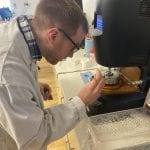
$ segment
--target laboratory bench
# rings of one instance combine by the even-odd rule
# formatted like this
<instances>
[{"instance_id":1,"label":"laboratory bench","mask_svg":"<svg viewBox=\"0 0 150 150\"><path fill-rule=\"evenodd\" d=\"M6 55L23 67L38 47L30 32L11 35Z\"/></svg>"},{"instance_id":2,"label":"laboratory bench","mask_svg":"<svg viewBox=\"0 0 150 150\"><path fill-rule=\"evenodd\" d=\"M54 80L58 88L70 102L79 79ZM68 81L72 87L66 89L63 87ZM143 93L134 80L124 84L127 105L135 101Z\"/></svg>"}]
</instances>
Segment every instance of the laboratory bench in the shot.
<instances>
[{"instance_id":1,"label":"laboratory bench","mask_svg":"<svg viewBox=\"0 0 150 150\"><path fill-rule=\"evenodd\" d=\"M142 107L138 108L119 111L87 117L78 124L73 131L76 141L75 143L71 138L70 133L67 135L69 143L69 149L84 150L109 150L113 149L124 150L150 150L150 125L149 127L150 121L150 112L146 110ZM95 69L98 68L102 71L106 68L97 64L93 58L86 58L84 48L74 54L73 58L68 58L59 63L55 66L58 82L62 90L63 99L63 103L67 101L71 98L76 95L82 86L87 82L86 79L82 78L82 73L87 73L91 72L94 73Z\"/></svg>"}]
</instances>

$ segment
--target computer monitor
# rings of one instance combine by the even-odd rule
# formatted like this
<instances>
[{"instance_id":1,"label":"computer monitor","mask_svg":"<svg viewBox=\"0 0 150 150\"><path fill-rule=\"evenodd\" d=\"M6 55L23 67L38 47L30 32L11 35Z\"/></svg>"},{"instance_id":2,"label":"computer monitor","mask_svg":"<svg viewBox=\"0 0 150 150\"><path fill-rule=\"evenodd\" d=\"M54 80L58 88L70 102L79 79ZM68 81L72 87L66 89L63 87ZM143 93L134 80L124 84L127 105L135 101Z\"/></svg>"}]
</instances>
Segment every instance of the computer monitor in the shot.
<instances>
[{"instance_id":1,"label":"computer monitor","mask_svg":"<svg viewBox=\"0 0 150 150\"><path fill-rule=\"evenodd\" d=\"M94 41L95 47L96 59L98 63L104 66L111 67L137 66L146 66L150 58L150 4L150 0L97 0L97 6L95 11L94 20L94 27L96 32L94 32Z\"/></svg>"}]
</instances>

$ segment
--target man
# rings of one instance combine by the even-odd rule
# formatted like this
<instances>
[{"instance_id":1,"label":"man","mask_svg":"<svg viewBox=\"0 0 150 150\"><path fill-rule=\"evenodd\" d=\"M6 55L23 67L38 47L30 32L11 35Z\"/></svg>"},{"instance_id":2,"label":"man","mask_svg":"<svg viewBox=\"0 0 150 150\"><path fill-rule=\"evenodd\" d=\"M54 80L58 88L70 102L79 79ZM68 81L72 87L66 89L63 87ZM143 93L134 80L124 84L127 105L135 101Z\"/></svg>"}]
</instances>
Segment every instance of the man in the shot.
<instances>
[{"instance_id":1,"label":"man","mask_svg":"<svg viewBox=\"0 0 150 150\"><path fill-rule=\"evenodd\" d=\"M72 57L74 52L79 48L79 44L84 38L88 31L87 21L83 13L73 0L41 0L37 7L34 18L30 20L25 16L21 16L8 23L0 25L0 100L0 136L3 135L2 137L4 141L2 150L41 150L46 149L46 146L51 142L65 135L69 131L81 120L86 116L85 106L87 106L99 97L104 84L104 81L101 76L100 72L97 71L93 80L84 86L76 96L66 103L44 110L41 96L41 92L45 100L51 96L50 89L46 84L42 84L43 87L40 88L37 81L37 70L36 61L41 59L42 55L46 60L53 65L67 57Z\"/></svg>"}]
</instances>

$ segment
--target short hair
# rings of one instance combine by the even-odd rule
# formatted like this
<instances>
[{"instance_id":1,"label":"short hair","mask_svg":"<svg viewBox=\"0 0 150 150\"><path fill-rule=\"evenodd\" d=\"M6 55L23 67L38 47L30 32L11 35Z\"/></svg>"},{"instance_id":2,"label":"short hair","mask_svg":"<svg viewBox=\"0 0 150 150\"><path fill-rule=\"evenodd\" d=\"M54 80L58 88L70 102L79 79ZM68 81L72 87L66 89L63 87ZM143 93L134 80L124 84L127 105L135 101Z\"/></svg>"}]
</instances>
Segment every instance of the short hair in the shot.
<instances>
[{"instance_id":1,"label":"short hair","mask_svg":"<svg viewBox=\"0 0 150 150\"><path fill-rule=\"evenodd\" d=\"M42 29L52 27L58 27L64 29L67 33L71 35L75 33L79 26L82 26L83 30L86 33L88 33L88 23L86 18L85 15L82 10L74 0L40 0L39 4L37 6L34 17L33 19L36 26L38 28L42 30Z\"/></svg>"}]
</instances>

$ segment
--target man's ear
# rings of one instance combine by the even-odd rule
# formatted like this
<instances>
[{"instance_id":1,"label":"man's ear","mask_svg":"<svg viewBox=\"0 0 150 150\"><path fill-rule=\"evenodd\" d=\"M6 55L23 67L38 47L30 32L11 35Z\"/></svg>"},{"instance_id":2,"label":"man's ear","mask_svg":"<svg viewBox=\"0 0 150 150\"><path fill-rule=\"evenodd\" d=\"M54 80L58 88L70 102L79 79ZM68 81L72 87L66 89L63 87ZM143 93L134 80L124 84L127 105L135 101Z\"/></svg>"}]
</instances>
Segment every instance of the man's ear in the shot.
<instances>
[{"instance_id":1,"label":"man's ear","mask_svg":"<svg viewBox=\"0 0 150 150\"><path fill-rule=\"evenodd\" d=\"M48 41L53 44L53 41L54 43L58 35L58 29L56 28L52 28L48 29Z\"/></svg>"}]
</instances>

